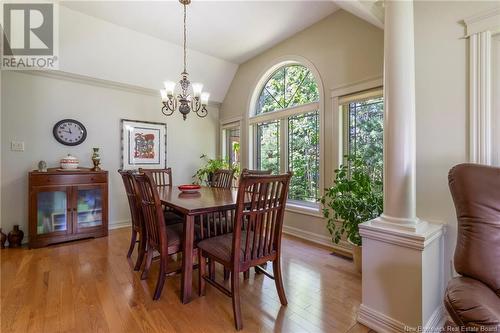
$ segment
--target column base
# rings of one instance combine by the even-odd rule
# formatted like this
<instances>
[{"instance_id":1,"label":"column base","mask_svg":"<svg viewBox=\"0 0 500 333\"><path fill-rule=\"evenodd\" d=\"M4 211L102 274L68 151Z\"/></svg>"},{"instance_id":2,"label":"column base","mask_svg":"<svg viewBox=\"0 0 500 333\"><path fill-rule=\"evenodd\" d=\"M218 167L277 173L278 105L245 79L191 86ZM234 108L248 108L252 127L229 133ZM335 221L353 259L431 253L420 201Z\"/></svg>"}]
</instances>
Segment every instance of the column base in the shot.
<instances>
[{"instance_id":1,"label":"column base","mask_svg":"<svg viewBox=\"0 0 500 333\"><path fill-rule=\"evenodd\" d=\"M419 229L423 229L423 221L417 218L410 219L404 218L399 218L393 217L383 214L381 216L371 221L373 224L388 227L392 229L406 230L407 231L415 232Z\"/></svg>"},{"instance_id":2,"label":"column base","mask_svg":"<svg viewBox=\"0 0 500 333\"><path fill-rule=\"evenodd\" d=\"M358 316L359 322L379 332L406 332L410 329L422 329L427 325L436 325L440 318L437 314L442 314L442 298L444 294L444 260L443 225L419 220L415 228L406 228L397 223L381 217L360 225L363 247L362 287L362 303Z\"/></svg>"}]
</instances>

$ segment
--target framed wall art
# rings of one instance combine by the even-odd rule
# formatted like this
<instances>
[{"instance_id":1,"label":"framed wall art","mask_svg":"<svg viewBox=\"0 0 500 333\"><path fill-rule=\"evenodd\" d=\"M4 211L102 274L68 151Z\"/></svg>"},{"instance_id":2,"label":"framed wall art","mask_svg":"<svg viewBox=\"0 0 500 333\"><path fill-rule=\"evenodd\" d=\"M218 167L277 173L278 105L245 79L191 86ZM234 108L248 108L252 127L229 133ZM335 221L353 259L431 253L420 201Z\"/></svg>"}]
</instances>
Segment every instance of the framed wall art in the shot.
<instances>
[{"instance_id":1,"label":"framed wall art","mask_svg":"<svg viewBox=\"0 0 500 333\"><path fill-rule=\"evenodd\" d=\"M122 119L121 124L122 159L121 164L121 169L128 170L142 168L166 168L167 151L166 134L166 124L162 123Z\"/></svg>"}]
</instances>

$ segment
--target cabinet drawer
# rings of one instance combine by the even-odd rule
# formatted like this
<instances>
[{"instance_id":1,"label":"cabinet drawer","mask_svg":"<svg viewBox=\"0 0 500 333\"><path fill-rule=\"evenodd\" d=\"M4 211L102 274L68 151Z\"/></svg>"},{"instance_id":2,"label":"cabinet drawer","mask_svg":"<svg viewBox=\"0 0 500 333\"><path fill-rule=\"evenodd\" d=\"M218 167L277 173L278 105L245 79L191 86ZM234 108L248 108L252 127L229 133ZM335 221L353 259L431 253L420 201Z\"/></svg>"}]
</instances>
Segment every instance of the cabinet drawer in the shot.
<instances>
[{"instance_id":1,"label":"cabinet drawer","mask_svg":"<svg viewBox=\"0 0 500 333\"><path fill-rule=\"evenodd\" d=\"M107 183L107 178L106 174L84 174L80 175L74 174L63 175L65 174L55 175L45 175L37 174L31 176L31 186L57 185L68 185L79 184L102 183Z\"/></svg>"}]
</instances>

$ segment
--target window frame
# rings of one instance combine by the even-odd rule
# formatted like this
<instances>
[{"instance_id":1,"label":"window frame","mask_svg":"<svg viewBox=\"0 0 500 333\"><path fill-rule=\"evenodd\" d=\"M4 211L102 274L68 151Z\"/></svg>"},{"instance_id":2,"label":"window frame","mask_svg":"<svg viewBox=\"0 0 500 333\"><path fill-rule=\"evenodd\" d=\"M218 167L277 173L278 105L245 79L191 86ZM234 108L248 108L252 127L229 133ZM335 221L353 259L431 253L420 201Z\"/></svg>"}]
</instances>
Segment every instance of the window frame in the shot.
<instances>
[{"instance_id":1,"label":"window frame","mask_svg":"<svg viewBox=\"0 0 500 333\"><path fill-rule=\"evenodd\" d=\"M227 140L227 136L226 134L228 130L239 129L240 133L240 168L242 164L242 145L243 147L242 136L243 122L241 117L230 118L232 119L220 120L220 129L219 133L220 137L219 143L220 141L220 156L224 159L229 157L228 153Z\"/></svg>"},{"instance_id":2,"label":"window frame","mask_svg":"<svg viewBox=\"0 0 500 333\"><path fill-rule=\"evenodd\" d=\"M257 168L257 151L256 147L257 133L257 124L273 121L279 121L280 131L280 172L286 172L288 169L288 118L292 116L311 112L318 111L319 147L319 169L318 196L321 197L324 192L324 94L323 85L319 73L312 63L306 59L301 57L294 56L284 58L284 60L276 62L260 75L258 83L254 87L254 92L250 100L249 109L246 126L247 130L248 165L252 168ZM263 88L267 82L278 69L290 65L301 65L308 69L314 77L318 88L319 97L318 101L313 102L291 107L258 114L256 114L256 103ZM322 217L320 202L314 203L305 201L293 200L288 199L286 210L289 211L309 215L316 217Z\"/></svg>"},{"instance_id":3,"label":"window frame","mask_svg":"<svg viewBox=\"0 0 500 333\"><path fill-rule=\"evenodd\" d=\"M341 125L342 127L341 136L340 163L346 163L345 155L350 154L349 135L350 125L349 104L356 102L361 102L382 97L384 97L382 87L377 87L370 89L356 92L346 95L339 97L338 101L338 105L341 119Z\"/></svg>"}]
</instances>

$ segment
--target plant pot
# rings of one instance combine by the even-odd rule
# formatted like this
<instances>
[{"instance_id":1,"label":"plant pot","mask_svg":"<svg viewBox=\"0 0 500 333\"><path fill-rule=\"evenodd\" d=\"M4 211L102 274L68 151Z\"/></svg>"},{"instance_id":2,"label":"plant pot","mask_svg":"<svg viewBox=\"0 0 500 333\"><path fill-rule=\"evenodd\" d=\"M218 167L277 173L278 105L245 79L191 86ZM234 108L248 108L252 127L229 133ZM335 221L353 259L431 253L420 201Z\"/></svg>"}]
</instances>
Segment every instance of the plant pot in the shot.
<instances>
[{"instance_id":1,"label":"plant pot","mask_svg":"<svg viewBox=\"0 0 500 333\"><path fill-rule=\"evenodd\" d=\"M353 261L357 271L360 273L362 273L362 246L355 245L355 244L348 239L348 242L352 245Z\"/></svg>"}]
</instances>

